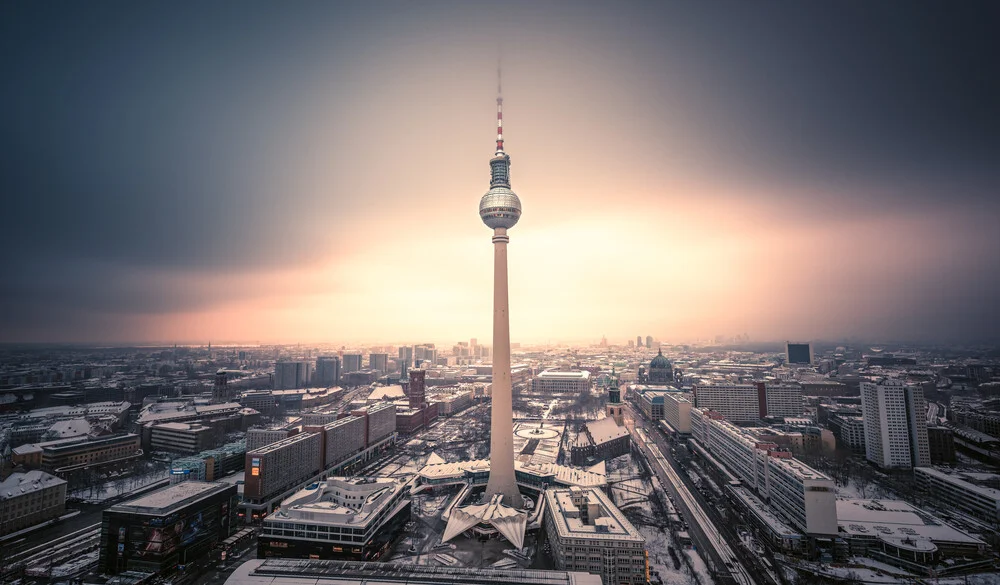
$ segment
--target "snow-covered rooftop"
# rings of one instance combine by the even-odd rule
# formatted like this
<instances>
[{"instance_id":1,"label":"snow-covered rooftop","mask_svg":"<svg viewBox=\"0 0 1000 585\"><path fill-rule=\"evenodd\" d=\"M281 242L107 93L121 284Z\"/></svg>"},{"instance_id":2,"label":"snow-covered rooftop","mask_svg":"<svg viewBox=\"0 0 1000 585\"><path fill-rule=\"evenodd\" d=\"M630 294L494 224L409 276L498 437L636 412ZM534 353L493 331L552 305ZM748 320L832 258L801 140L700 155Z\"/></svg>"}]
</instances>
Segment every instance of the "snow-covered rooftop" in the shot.
<instances>
[{"instance_id":1,"label":"snow-covered rooftop","mask_svg":"<svg viewBox=\"0 0 1000 585\"><path fill-rule=\"evenodd\" d=\"M57 477L40 470L33 470L23 473L19 472L13 473L0 483L0 500L4 500L18 497L22 495L46 488L66 484L66 481Z\"/></svg>"},{"instance_id":2,"label":"snow-covered rooftop","mask_svg":"<svg viewBox=\"0 0 1000 585\"><path fill-rule=\"evenodd\" d=\"M985 546L984 542L947 524L941 520L902 501L890 500L842 499L837 501L837 518L840 532L848 537L876 537L898 546L903 546L922 551L931 551L936 549L936 543L940 542L954 544L977 545Z\"/></svg>"},{"instance_id":3,"label":"snow-covered rooftop","mask_svg":"<svg viewBox=\"0 0 1000 585\"><path fill-rule=\"evenodd\" d=\"M613 504L603 490L596 488L571 487L563 489L548 489L545 493L546 503L553 519L556 530L561 537L598 540L636 541L645 543L645 539Z\"/></svg>"},{"instance_id":4,"label":"snow-covered rooftop","mask_svg":"<svg viewBox=\"0 0 1000 585\"><path fill-rule=\"evenodd\" d=\"M606 417L599 420L586 423L587 429L595 444L600 444L629 435L627 428L618 425L614 419L610 417Z\"/></svg>"},{"instance_id":5,"label":"snow-covered rooftop","mask_svg":"<svg viewBox=\"0 0 1000 585\"><path fill-rule=\"evenodd\" d=\"M114 506L108 511L162 515L202 498L223 491L233 486L222 483L191 481L184 481L152 492L129 501Z\"/></svg>"}]
</instances>

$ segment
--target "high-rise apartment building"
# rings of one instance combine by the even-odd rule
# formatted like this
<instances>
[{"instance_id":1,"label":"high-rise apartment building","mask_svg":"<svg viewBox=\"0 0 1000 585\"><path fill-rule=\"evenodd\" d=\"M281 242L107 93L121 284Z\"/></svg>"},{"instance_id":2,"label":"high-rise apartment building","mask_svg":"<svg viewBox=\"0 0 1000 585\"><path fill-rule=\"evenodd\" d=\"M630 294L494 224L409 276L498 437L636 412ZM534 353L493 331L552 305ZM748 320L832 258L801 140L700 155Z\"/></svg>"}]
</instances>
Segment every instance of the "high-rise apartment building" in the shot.
<instances>
[{"instance_id":1,"label":"high-rise apartment building","mask_svg":"<svg viewBox=\"0 0 1000 585\"><path fill-rule=\"evenodd\" d=\"M639 347L643 347L643 343L642 336L637 336L636 339L636 346Z\"/></svg>"},{"instance_id":2,"label":"high-rise apartment building","mask_svg":"<svg viewBox=\"0 0 1000 585\"><path fill-rule=\"evenodd\" d=\"M341 364L339 356L321 356L317 358L316 369L314 376L314 382L321 387L329 387L338 385L340 381Z\"/></svg>"},{"instance_id":3,"label":"high-rise apartment building","mask_svg":"<svg viewBox=\"0 0 1000 585\"><path fill-rule=\"evenodd\" d=\"M866 459L883 468L906 469L931 465L926 419L926 405L922 388L894 379L884 379L878 383L861 382L862 407L865 435Z\"/></svg>"},{"instance_id":4,"label":"high-rise apartment building","mask_svg":"<svg viewBox=\"0 0 1000 585\"><path fill-rule=\"evenodd\" d=\"M384 353L371 353L369 357L369 368L380 373L384 373L387 372L388 366L388 354Z\"/></svg>"},{"instance_id":5,"label":"high-rise apartment building","mask_svg":"<svg viewBox=\"0 0 1000 585\"><path fill-rule=\"evenodd\" d=\"M294 389L306 387L310 382L312 371L312 364L307 361L296 360L298 361L278 361L275 365L273 384L274 389Z\"/></svg>"},{"instance_id":6,"label":"high-rise apartment building","mask_svg":"<svg viewBox=\"0 0 1000 585\"><path fill-rule=\"evenodd\" d=\"M343 361L342 366L342 373L346 373L360 371L362 368L362 354L351 353L353 354L344 354L342 357Z\"/></svg>"},{"instance_id":7,"label":"high-rise apartment building","mask_svg":"<svg viewBox=\"0 0 1000 585\"><path fill-rule=\"evenodd\" d=\"M653 347L653 337L647 335L645 339L645 345L648 349Z\"/></svg>"},{"instance_id":8,"label":"high-rise apartment building","mask_svg":"<svg viewBox=\"0 0 1000 585\"><path fill-rule=\"evenodd\" d=\"M412 367L414 356L414 348L411 346L403 346L398 348L398 359L401 373L404 373Z\"/></svg>"}]
</instances>

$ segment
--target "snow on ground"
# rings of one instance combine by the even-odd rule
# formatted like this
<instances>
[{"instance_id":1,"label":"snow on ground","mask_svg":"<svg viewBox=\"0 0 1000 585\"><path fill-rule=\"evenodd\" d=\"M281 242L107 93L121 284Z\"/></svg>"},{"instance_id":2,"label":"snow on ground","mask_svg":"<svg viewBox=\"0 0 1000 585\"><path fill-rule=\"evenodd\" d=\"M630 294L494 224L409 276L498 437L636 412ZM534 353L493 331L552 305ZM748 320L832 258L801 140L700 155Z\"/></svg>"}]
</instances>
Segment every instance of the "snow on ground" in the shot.
<instances>
[{"instance_id":1,"label":"snow on ground","mask_svg":"<svg viewBox=\"0 0 1000 585\"><path fill-rule=\"evenodd\" d=\"M711 585L713 581L707 566L697 552L692 549L686 549L682 552L686 554L694 571L696 581L702 585Z\"/></svg>"},{"instance_id":2,"label":"snow on ground","mask_svg":"<svg viewBox=\"0 0 1000 585\"><path fill-rule=\"evenodd\" d=\"M649 554L650 572L655 571L664 583L675 584L693 585L695 582L688 566L684 563L681 550L676 547L670 534L652 526L638 526L637 528L646 540L646 547ZM669 553L669 547L673 547L681 562L680 569L675 569L673 560ZM710 585L711 581L704 581L701 585ZM655 577L651 581L656 582Z\"/></svg>"},{"instance_id":3,"label":"snow on ground","mask_svg":"<svg viewBox=\"0 0 1000 585\"><path fill-rule=\"evenodd\" d=\"M140 476L134 476L110 480L99 486L77 490L68 494L67 497L75 498L87 503L101 503L108 499L130 493L165 479L169 476L167 469L157 471Z\"/></svg>"}]
</instances>

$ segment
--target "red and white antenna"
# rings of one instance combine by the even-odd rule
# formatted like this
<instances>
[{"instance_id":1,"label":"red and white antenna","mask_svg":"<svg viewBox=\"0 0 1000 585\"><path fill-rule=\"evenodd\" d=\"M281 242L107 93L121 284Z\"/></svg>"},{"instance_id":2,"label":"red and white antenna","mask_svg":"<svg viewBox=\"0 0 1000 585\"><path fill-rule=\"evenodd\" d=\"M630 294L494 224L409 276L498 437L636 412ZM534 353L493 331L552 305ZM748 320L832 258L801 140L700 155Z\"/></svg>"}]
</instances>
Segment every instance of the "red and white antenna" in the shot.
<instances>
[{"instance_id":1,"label":"red and white antenna","mask_svg":"<svg viewBox=\"0 0 1000 585\"><path fill-rule=\"evenodd\" d=\"M498 70L497 68L498 78L497 115L497 122L498 126L497 133L497 152L503 152L502 118L502 105L503 101L502 94L502 86L501 67L498 59Z\"/></svg>"}]
</instances>

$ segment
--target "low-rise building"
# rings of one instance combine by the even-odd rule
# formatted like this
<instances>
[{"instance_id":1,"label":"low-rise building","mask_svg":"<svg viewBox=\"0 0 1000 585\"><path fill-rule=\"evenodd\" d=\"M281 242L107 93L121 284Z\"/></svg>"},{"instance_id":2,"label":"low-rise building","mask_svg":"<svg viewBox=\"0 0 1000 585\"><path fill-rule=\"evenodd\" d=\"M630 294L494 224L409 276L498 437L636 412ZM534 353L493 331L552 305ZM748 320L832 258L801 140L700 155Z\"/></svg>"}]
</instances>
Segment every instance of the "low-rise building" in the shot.
<instances>
[{"instance_id":1,"label":"low-rise building","mask_svg":"<svg viewBox=\"0 0 1000 585\"><path fill-rule=\"evenodd\" d=\"M332 478L301 490L282 502L279 511L264 519L258 542L258 557L268 557L373 560L380 558L401 528L410 519L410 501L403 481L387 478Z\"/></svg>"},{"instance_id":2,"label":"low-rise building","mask_svg":"<svg viewBox=\"0 0 1000 585\"><path fill-rule=\"evenodd\" d=\"M600 575L606 584L646 584L649 580L648 564L644 538L614 505L601 489L574 487L561 489L552 488L545 491L545 515L544 522L547 539L552 548L552 556L558 570L584 571Z\"/></svg>"},{"instance_id":3,"label":"low-rise building","mask_svg":"<svg viewBox=\"0 0 1000 585\"><path fill-rule=\"evenodd\" d=\"M99 565L103 573L116 574L129 571L157 573L190 563L209 554L213 545L227 538L235 529L238 498L236 484L187 481L169 486L113 506L103 512L100 544Z\"/></svg>"},{"instance_id":4,"label":"low-rise building","mask_svg":"<svg viewBox=\"0 0 1000 585\"><path fill-rule=\"evenodd\" d=\"M40 470L32 470L27 472L14 472L0 483L0 536L12 533L61 516L65 511L67 481Z\"/></svg>"},{"instance_id":5,"label":"low-rise building","mask_svg":"<svg viewBox=\"0 0 1000 585\"><path fill-rule=\"evenodd\" d=\"M928 467L914 468L914 477L917 487L929 495L935 500L975 517L995 527L1000 526L1000 490L974 485L957 475L945 473L936 469Z\"/></svg>"},{"instance_id":6,"label":"low-rise building","mask_svg":"<svg viewBox=\"0 0 1000 585\"><path fill-rule=\"evenodd\" d=\"M837 512L840 534L848 546L848 554L863 555L922 575L949 557L966 557L976 564L975 559L980 559L989 551L986 543L903 501L843 499L837 501Z\"/></svg>"},{"instance_id":7,"label":"low-rise building","mask_svg":"<svg viewBox=\"0 0 1000 585\"><path fill-rule=\"evenodd\" d=\"M591 384L591 373L585 370L580 371L564 370L547 370L538 374L533 378L531 387L533 392L544 393L566 393L581 394L589 391Z\"/></svg>"},{"instance_id":8,"label":"low-rise building","mask_svg":"<svg viewBox=\"0 0 1000 585\"><path fill-rule=\"evenodd\" d=\"M607 417L594 421L590 421L585 424L571 448L571 460L574 465L591 465L601 460L606 460L629 453L631 448L631 440L628 430L623 426L619 426L614 418Z\"/></svg>"}]
</instances>

